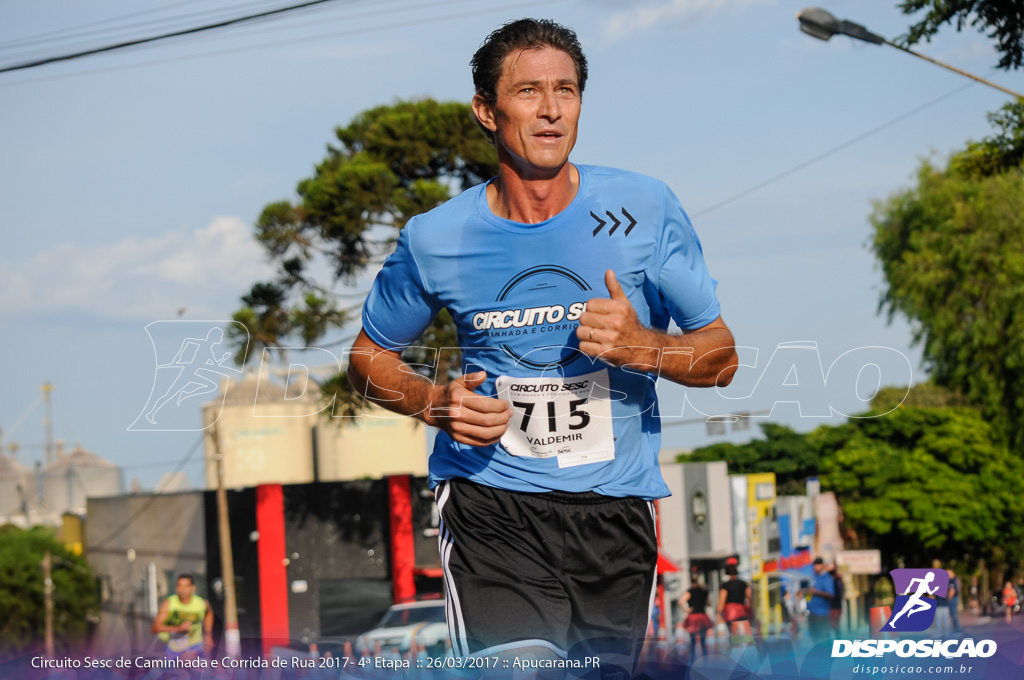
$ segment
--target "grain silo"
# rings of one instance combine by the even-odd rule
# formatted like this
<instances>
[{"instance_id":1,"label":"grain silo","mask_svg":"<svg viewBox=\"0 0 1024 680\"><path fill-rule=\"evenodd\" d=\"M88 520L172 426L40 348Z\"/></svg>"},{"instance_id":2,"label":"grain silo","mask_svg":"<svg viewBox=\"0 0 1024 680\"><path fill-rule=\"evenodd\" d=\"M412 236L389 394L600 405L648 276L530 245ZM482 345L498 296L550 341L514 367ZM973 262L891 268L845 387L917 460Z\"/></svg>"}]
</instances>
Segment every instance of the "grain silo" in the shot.
<instances>
[{"instance_id":1,"label":"grain silo","mask_svg":"<svg viewBox=\"0 0 1024 680\"><path fill-rule=\"evenodd\" d=\"M0 453L0 517L6 518L15 515L26 514L33 504L36 485L32 469L22 464L12 457L8 457Z\"/></svg>"},{"instance_id":2,"label":"grain silo","mask_svg":"<svg viewBox=\"0 0 1024 680\"><path fill-rule=\"evenodd\" d=\"M123 493L124 486L122 469L113 463L83 448L79 445L68 454L58 447L56 460L45 468L43 474L43 504L46 512L60 514L67 512L84 513L86 508L86 498L111 496Z\"/></svg>"}]
</instances>

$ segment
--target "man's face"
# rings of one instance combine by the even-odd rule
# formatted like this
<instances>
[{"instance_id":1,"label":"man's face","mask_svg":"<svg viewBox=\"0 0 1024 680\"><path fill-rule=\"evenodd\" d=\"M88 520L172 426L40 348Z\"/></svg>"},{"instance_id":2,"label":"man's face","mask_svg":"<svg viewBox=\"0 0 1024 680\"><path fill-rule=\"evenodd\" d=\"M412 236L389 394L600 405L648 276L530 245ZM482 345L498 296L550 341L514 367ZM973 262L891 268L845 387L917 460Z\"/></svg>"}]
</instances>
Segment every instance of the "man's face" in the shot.
<instances>
[{"instance_id":1,"label":"man's face","mask_svg":"<svg viewBox=\"0 0 1024 680\"><path fill-rule=\"evenodd\" d=\"M182 578L177 580L176 588L176 592L180 600L185 601L189 600L195 592L195 585L188 579Z\"/></svg>"},{"instance_id":2,"label":"man's face","mask_svg":"<svg viewBox=\"0 0 1024 680\"><path fill-rule=\"evenodd\" d=\"M513 51L506 57L502 74L496 89L496 101L492 106L478 96L474 97L474 109L484 126L495 133L500 160L515 166L521 176L528 179L554 176L564 165L576 141L581 105L581 98L575 66L568 53L549 47Z\"/></svg>"},{"instance_id":3,"label":"man's face","mask_svg":"<svg viewBox=\"0 0 1024 680\"><path fill-rule=\"evenodd\" d=\"M815 563L813 566L814 572L817 574L821 574L824 569L824 565L820 563Z\"/></svg>"}]
</instances>

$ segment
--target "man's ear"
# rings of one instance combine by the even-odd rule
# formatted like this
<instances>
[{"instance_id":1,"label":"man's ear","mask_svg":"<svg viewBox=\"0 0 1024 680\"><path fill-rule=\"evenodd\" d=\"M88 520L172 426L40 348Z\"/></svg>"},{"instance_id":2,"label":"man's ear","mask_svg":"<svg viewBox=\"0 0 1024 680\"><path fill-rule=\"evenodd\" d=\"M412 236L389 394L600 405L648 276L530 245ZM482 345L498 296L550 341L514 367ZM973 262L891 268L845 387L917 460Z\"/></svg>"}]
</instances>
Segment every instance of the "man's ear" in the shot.
<instances>
[{"instance_id":1,"label":"man's ear","mask_svg":"<svg viewBox=\"0 0 1024 680\"><path fill-rule=\"evenodd\" d=\"M496 132L497 128L495 120L493 106L487 102L485 98L478 94L473 96L472 104L472 108L478 120L483 127L492 132Z\"/></svg>"}]
</instances>

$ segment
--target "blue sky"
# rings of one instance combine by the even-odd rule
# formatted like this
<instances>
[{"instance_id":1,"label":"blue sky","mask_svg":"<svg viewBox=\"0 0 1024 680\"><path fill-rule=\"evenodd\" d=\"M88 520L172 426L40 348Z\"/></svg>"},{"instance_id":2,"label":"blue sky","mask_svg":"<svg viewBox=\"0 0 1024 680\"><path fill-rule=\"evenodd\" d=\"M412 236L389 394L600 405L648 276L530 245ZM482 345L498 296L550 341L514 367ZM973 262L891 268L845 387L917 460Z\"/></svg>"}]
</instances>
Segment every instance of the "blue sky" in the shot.
<instances>
[{"instance_id":1,"label":"blue sky","mask_svg":"<svg viewBox=\"0 0 1024 680\"><path fill-rule=\"evenodd\" d=\"M923 377L906 322L888 323L876 313L881 277L867 247L872 202L908 185L921 156L943 156L990 131L985 115L1007 101L1006 94L974 85L779 180L715 209L715 205L962 87L968 80L895 50L836 38L826 44L800 33L794 16L807 0L682 0L504 3L340 0L290 19L217 32L0 76L0 348L0 420L5 443L20 442L23 462L39 457L44 434L38 407L10 433L49 379L55 386L55 434L123 465L147 487L176 465L197 439L196 433L127 432L149 396L155 367L145 325L163 319L228 319L250 284L271 272L250 227L265 203L294 196L294 187L323 156L334 128L370 106L418 97L468 101L472 94L468 60L487 32L521 15L549 17L577 29L591 64L575 161L620 167L659 177L673 187L694 220L729 323L740 343L758 351L758 364L721 395L698 395L694 401L754 395L740 402L754 410L770 408L785 390L773 389L770 376L753 390L763 367L780 342L814 341L826 369L839 356L863 346L887 346L908 356L915 380ZM42 0L30 3L0 0L0 64L152 33L153 23L81 40L11 44L44 33L90 24L84 31L193 14L174 27L285 5L281 0L153 2ZM991 71L997 58L989 40L977 32L948 29L920 51L1022 91L1024 75ZM909 22L892 3L834 0L825 8L889 38L902 34ZM710 442L701 426L667 427L665 445L678 448ZM780 406L773 417L805 430L821 422ZM836 409L851 414L861 405L851 389L833 391ZM661 391L669 412L681 410L683 391L670 385ZM881 364L882 382L901 373L897 360ZM195 484L202 481L198 454L186 468Z\"/></svg>"}]
</instances>

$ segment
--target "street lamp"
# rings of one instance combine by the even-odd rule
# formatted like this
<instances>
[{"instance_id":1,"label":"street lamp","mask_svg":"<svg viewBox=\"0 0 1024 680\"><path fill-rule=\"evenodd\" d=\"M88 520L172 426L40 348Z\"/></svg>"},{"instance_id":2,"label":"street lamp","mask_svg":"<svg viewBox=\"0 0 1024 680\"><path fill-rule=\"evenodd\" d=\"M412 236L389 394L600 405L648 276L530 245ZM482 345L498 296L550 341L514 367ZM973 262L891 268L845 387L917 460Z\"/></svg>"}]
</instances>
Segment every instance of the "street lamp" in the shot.
<instances>
[{"instance_id":1,"label":"street lamp","mask_svg":"<svg viewBox=\"0 0 1024 680\"><path fill-rule=\"evenodd\" d=\"M800 23L800 30L817 39L828 41L833 35L840 34L874 44L884 44L888 45L965 76L1018 98L1024 97L1023 95L975 75L959 69L892 42L867 30L864 26L845 20L840 20L824 9L812 7L799 11L796 16Z\"/></svg>"}]
</instances>

